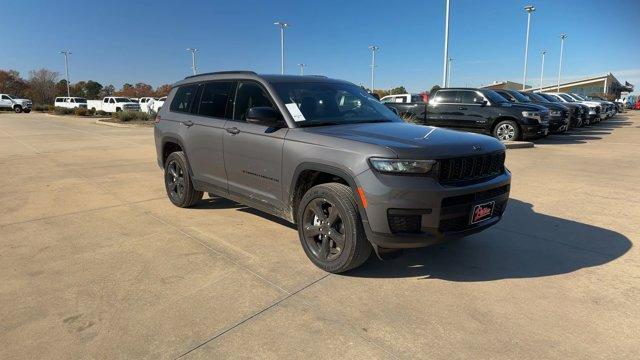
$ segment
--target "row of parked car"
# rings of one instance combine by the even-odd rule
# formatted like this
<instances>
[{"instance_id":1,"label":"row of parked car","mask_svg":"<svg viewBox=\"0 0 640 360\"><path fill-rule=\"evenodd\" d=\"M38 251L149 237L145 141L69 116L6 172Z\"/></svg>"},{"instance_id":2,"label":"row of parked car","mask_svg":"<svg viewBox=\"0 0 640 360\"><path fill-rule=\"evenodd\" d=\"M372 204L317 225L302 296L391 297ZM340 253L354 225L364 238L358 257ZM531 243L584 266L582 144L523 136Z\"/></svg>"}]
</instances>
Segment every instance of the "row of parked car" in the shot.
<instances>
[{"instance_id":1,"label":"row of parked car","mask_svg":"<svg viewBox=\"0 0 640 360\"><path fill-rule=\"evenodd\" d=\"M544 137L551 133L562 133L571 128L588 126L615 115L620 110L617 104L597 97L592 97L571 93L539 93L510 90L498 90L467 88L444 88L437 91L428 99L418 94L402 94L385 96L379 100L399 115L410 121L422 124L456 129L487 134L491 135L502 141L528 140Z\"/></svg>"},{"instance_id":2,"label":"row of parked car","mask_svg":"<svg viewBox=\"0 0 640 360\"><path fill-rule=\"evenodd\" d=\"M54 106L72 109L79 108L85 108L97 111L103 111L108 113L112 113L122 111L136 111L153 112L157 113L167 97L155 98L151 97L133 98L114 96L105 97L101 100L90 100L80 97L57 97L54 102Z\"/></svg>"}]
</instances>

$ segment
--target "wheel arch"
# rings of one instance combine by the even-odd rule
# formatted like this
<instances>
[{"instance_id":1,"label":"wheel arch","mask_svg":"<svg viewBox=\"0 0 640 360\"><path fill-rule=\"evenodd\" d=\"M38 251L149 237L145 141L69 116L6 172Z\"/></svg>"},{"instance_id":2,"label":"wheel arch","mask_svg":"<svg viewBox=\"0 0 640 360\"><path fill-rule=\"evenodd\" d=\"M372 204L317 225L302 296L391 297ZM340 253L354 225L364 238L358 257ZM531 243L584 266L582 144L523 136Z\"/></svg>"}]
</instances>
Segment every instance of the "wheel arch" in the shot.
<instances>
[{"instance_id":1,"label":"wheel arch","mask_svg":"<svg viewBox=\"0 0 640 360\"><path fill-rule=\"evenodd\" d=\"M367 219L360 199L356 196L358 187L354 176L348 170L333 166L319 163L305 162L298 165L295 170L289 189L287 203L289 208L291 221L296 222L296 216L298 208L298 204L308 189L318 184L332 182L341 182L350 187L356 197L356 202L358 205L358 210L362 219ZM336 178L343 181L335 181Z\"/></svg>"}]
</instances>

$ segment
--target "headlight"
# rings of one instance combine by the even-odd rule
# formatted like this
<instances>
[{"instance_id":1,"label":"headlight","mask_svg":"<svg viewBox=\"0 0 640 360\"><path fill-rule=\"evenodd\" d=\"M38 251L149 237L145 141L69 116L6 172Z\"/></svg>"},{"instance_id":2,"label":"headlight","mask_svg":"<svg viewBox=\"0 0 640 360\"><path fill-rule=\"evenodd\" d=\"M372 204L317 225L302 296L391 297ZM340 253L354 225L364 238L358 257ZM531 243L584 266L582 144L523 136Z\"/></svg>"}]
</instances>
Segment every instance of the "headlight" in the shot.
<instances>
[{"instance_id":1,"label":"headlight","mask_svg":"<svg viewBox=\"0 0 640 360\"><path fill-rule=\"evenodd\" d=\"M523 111L522 114L523 117L536 119L539 121L541 120L541 116L539 112Z\"/></svg>"},{"instance_id":2,"label":"headlight","mask_svg":"<svg viewBox=\"0 0 640 360\"><path fill-rule=\"evenodd\" d=\"M550 110L550 116L557 117L563 116L562 115L561 111L557 110Z\"/></svg>"},{"instance_id":3,"label":"headlight","mask_svg":"<svg viewBox=\"0 0 640 360\"><path fill-rule=\"evenodd\" d=\"M373 168L378 171L384 173L396 173L419 174L428 173L436 162L435 160L408 160L396 159L374 158L370 158L369 160Z\"/></svg>"}]
</instances>

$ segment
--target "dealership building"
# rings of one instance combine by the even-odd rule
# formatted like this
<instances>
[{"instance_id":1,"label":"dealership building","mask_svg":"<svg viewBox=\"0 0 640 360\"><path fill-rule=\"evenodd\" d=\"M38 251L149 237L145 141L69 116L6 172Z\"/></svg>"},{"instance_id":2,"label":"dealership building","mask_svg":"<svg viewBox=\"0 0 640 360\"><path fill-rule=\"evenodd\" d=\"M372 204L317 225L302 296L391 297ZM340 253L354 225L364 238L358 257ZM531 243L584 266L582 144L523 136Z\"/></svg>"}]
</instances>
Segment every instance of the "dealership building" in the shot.
<instances>
[{"instance_id":1,"label":"dealership building","mask_svg":"<svg viewBox=\"0 0 640 360\"><path fill-rule=\"evenodd\" d=\"M559 92L575 93L583 95L605 95L606 98L619 99L621 92L633 92L634 86L628 82L622 83L611 73L601 76L587 78L565 83L561 83L559 87ZM496 82L482 88L493 89L501 89L522 90L522 84L508 81ZM558 91L558 84L541 88L537 87L533 88L527 84L526 91L531 91L554 92Z\"/></svg>"}]
</instances>

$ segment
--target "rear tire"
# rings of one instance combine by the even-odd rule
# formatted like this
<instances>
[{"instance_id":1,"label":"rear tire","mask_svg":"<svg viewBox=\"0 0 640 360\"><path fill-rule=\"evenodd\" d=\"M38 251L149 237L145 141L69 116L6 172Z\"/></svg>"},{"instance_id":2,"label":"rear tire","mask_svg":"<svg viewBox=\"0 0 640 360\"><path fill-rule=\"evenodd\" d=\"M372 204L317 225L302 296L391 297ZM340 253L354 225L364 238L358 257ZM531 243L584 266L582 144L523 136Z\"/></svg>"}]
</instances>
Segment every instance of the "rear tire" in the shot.
<instances>
[{"instance_id":1,"label":"rear tire","mask_svg":"<svg viewBox=\"0 0 640 360\"><path fill-rule=\"evenodd\" d=\"M195 189L191 180L188 168L188 163L185 154L181 151L170 153L165 162L165 187L170 201L175 205L182 208L187 208L193 206L203 198L203 192Z\"/></svg>"},{"instance_id":2,"label":"rear tire","mask_svg":"<svg viewBox=\"0 0 640 360\"><path fill-rule=\"evenodd\" d=\"M311 187L303 197L298 207L297 222L300 240L305 253L314 264L325 271L333 273L341 273L362 265L370 256L372 252L372 247L366 237L354 195L350 187L339 183L326 183Z\"/></svg>"},{"instance_id":3,"label":"rear tire","mask_svg":"<svg viewBox=\"0 0 640 360\"><path fill-rule=\"evenodd\" d=\"M16 105L14 108L15 113L21 113L23 110L21 106L20 105Z\"/></svg>"},{"instance_id":4,"label":"rear tire","mask_svg":"<svg viewBox=\"0 0 640 360\"><path fill-rule=\"evenodd\" d=\"M494 127L493 134L494 137L501 141L513 141L520 140L520 130L516 122L511 120L502 120Z\"/></svg>"}]
</instances>

